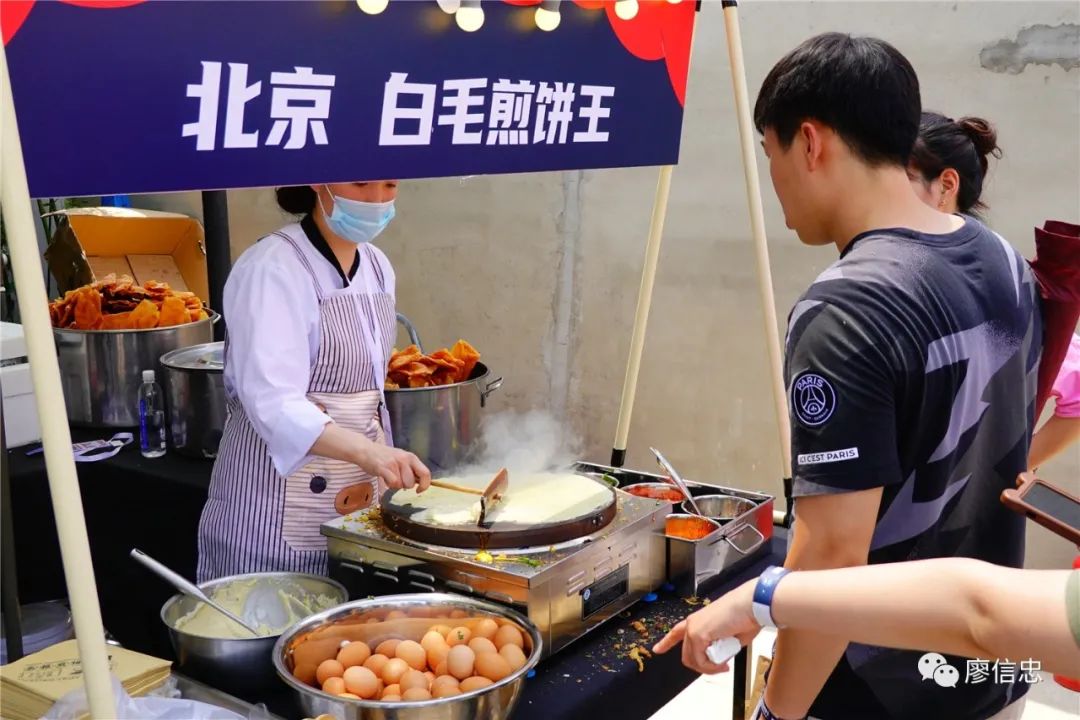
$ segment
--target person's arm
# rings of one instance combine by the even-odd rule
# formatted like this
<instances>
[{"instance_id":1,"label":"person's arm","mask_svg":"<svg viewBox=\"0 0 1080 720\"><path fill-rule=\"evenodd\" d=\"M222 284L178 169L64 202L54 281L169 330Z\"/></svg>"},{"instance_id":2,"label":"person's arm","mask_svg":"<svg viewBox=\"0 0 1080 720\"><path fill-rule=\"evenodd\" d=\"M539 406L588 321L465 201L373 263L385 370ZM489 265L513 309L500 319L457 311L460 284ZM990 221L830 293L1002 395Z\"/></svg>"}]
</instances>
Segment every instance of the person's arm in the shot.
<instances>
[{"instance_id":1,"label":"person's arm","mask_svg":"<svg viewBox=\"0 0 1080 720\"><path fill-rule=\"evenodd\" d=\"M1031 571L1006 568L970 559L938 559L932 560L811 572L792 572L781 580L773 595L772 616L778 624L792 630L805 630L834 635L846 642L857 642L901 649L932 651L982 659L1037 658L1048 672L1075 673L1080 664L1080 649L1071 632L1066 607L1066 585L1070 571ZM701 609L699 622L707 625L713 639L736 636L746 644L760 630L751 611L755 579ZM678 642L685 629L681 623L654 648L664 653Z\"/></svg>"},{"instance_id":2,"label":"person's arm","mask_svg":"<svg viewBox=\"0 0 1080 720\"><path fill-rule=\"evenodd\" d=\"M273 254L276 248L269 247L267 252L238 261L225 286L224 301L229 324L226 375L254 429L265 442L276 471L283 476L289 476L316 455L353 463L371 475L379 476L391 488L419 486L422 490L430 483L430 474L420 461L410 453L373 442L362 434L337 426L328 415L307 398L311 360L309 333L317 300L309 283L297 282L297 269Z\"/></svg>"},{"instance_id":3,"label":"person's arm","mask_svg":"<svg viewBox=\"0 0 1080 720\"><path fill-rule=\"evenodd\" d=\"M1033 435L1029 456L1028 467L1033 471L1080 439L1080 417L1069 417L1055 414Z\"/></svg>"}]
</instances>

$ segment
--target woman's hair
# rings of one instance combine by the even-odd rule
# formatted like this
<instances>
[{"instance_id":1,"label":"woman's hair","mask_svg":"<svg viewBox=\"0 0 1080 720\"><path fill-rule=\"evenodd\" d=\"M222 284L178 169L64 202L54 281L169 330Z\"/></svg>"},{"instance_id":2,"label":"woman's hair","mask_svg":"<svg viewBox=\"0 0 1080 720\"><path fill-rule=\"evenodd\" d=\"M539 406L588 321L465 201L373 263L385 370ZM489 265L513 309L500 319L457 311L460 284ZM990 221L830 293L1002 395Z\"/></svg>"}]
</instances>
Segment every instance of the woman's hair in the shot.
<instances>
[{"instance_id":1,"label":"woman's hair","mask_svg":"<svg viewBox=\"0 0 1080 720\"><path fill-rule=\"evenodd\" d=\"M984 179L987 172L989 156L1001 157L1001 151L997 144L997 134L992 124L981 118L967 116L957 121L935 112L924 112L921 117L919 133L911 155L911 165L920 172L926 182L937 179L944 170L951 168L957 172L960 180L957 196L957 204L960 212L977 216L987 207L980 199Z\"/></svg>"},{"instance_id":2,"label":"woman's hair","mask_svg":"<svg viewBox=\"0 0 1080 720\"><path fill-rule=\"evenodd\" d=\"M296 215L306 215L314 210L316 203L316 192L309 186L303 185L301 186L288 186L276 188L276 197L277 203L281 209L288 213Z\"/></svg>"}]
</instances>

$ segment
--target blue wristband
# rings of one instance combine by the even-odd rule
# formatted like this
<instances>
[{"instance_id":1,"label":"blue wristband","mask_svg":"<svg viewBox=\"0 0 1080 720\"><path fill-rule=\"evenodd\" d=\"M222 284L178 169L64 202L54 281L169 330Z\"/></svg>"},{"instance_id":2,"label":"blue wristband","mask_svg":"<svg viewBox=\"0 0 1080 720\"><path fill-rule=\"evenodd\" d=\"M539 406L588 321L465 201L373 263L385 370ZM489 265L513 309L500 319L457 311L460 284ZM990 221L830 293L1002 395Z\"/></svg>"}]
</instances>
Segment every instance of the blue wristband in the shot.
<instances>
[{"instance_id":1,"label":"blue wristband","mask_svg":"<svg viewBox=\"0 0 1080 720\"><path fill-rule=\"evenodd\" d=\"M770 566L760 576L754 590L752 609L755 618L762 627L779 628L772 615L772 603L775 590L779 583L790 571L784 568L776 566Z\"/></svg>"},{"instance_id":2,"label":"blue wristband","mask_svg":"<svg viewBox=\"0 0 1080 720\"><path fill-rule=\"evenodd\" d=\"M780 720L767 706L762 698L759 705L759 709L757 717L755 720ZM805 715L803 719L805 720Z\"/></svg>"}]
</instances>

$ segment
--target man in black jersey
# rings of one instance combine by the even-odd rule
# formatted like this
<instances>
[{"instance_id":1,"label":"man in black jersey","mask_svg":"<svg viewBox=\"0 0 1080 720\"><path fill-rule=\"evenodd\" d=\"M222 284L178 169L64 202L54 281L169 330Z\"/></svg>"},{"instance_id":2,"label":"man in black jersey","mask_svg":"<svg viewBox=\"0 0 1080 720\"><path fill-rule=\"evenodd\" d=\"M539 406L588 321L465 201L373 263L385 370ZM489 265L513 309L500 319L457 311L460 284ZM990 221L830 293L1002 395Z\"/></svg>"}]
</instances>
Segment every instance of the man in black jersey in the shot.
<instances>
[{"instance_id":1,"label":"man in black jersey","mask_svg":"<svg viewBox=\"0 0 1080 720\"><path fill-rule=\"evenodd\" d=\"M918 80L909 62L893 47L879 40L831 33L808 40L780 61L765 78L754 115L787 224L808 245L835 245L840 258L817 278L790 312L786 345L785 372L791 422L795 522L785 568L818 569L962 555L1020 568L1024 559L1024 518L1005 509L997 499L1025 467L1032 428L1041 331L1035 287L1027 264L1002 238L971 218L940 213L915 196L905 170L918 130L921 108ZM760 716L765 718L840 720L980 720L1018 717L1026 687L1015 657L1012 673L970 678L966 659L945 657L951 667L939 681L921 654L844 643L827 635L781 629ZM688 664L707 673L720 669L707 660L708 608L687 621Z\"/></svg>"}]
</instances>

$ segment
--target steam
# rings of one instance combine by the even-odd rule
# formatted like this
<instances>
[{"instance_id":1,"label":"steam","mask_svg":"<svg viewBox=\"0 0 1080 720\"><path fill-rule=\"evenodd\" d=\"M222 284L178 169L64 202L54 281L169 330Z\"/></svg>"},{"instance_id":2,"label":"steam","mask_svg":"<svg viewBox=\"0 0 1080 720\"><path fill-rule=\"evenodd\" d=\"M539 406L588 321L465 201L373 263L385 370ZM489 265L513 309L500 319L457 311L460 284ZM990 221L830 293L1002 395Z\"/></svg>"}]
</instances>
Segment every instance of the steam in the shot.
<instances>
[{"instance_id":1,"label":"steam","mask_svg":"<svg viewBox=\"0 0 1080 720\"><path fill-rule=\"evenodd\" d=\"M523 412L507 411L486 416L481 425L481 434L477 458L467 470L467 474L494 473L503 467L507 468L512 477L516 474L527 474L566 469L572 466L580 457L580 441L568 433L567 428L549 413L537 410Z\"/></svg>"}]
</instances>

